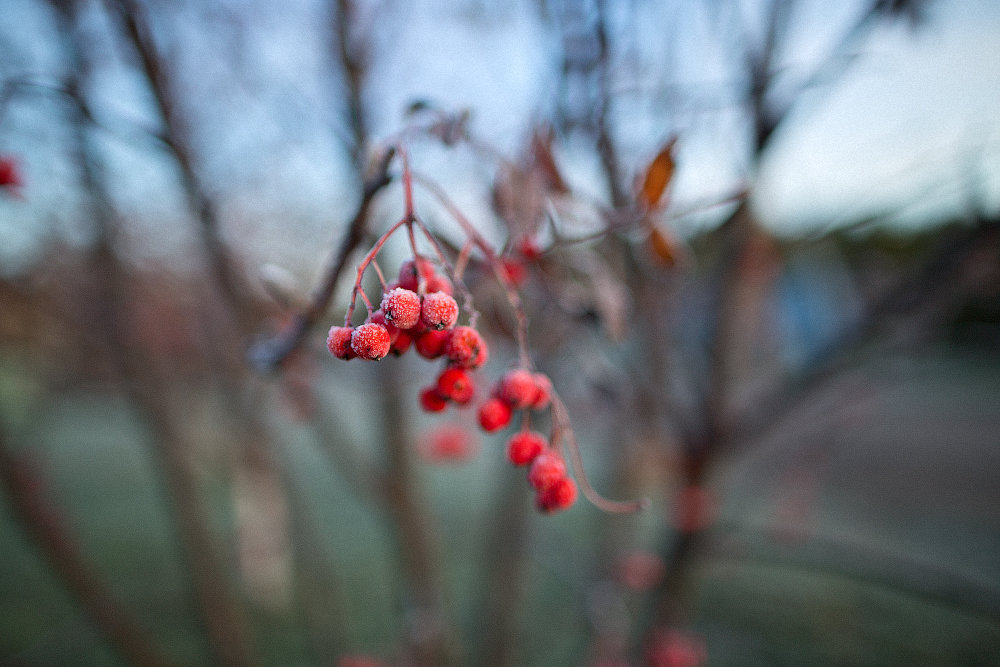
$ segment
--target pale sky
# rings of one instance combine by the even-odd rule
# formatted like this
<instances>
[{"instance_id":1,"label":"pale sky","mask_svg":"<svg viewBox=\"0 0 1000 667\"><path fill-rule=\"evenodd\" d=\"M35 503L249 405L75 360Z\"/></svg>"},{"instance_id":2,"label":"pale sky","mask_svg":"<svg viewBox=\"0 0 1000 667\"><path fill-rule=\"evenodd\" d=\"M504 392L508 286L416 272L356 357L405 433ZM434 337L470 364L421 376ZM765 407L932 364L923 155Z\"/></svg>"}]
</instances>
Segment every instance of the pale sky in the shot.
<instances>
[{"instance_id":1,"label":"pale sky","mask_svg":"<svg viewBox=\"0 0 1000 667\"><path fill-rule=\"evenodd\" d=\"M753 201L764 223L785 232L847 223L883 211L905 226L960 215L974 199L994 213L1000 205L1000 4L991 0L938 1L927 24L914 32L902 26L880 29L856 49L857 57L840 77L803 95L761 167ZM336 139L343 126L336 78L331 76L321 30L325 3L317 0L170 4L170 30L185 46L174 51L187 93L201 150L201 170L221 198L227 235L251 246L253 261L271 261L310 273L350 212L354 187ZM533 123L553 111L558 70L558 36L539 19L536 0L383 2L363 3L373 54L367 98L375 138L398 131L405 106L419 97L452 109L471 107L475 131L508 153L516 153ZM748 176L729 45L735 4L624 1L608 3L621 36L614 72L615 127L626 169L635 174L669 135L679 135L679 168L673 195L678 205L728 192ZM50 18L40 0L3 0L5 11L0 13L0 81L26 77L42 85L12 101L0 120L0 153L18 156L26 175L25 201L0 198L0 273L11 274L28 265L46 238L87 239L90 225L78 213L74 169L66 158L67 136L58 95L43 92L59 83L60 65ZM160 256L181 253L193 239L173 167L154 142L141 139L142 128L156 126L147 91L116 43L106 21L98 15L87 25L101 55L99 110L110 125L102 147L118 171L113 183L120 209L134 224L130 238L137 252ZM846 19L859 1L836 3L814 0L800 3L798 36L782 59L791 79L825 57L831 44L828 27ZM489 216L484 199L490 170L433 150L419 156L421 170L439 177L473 216ZM602 189L591 150L572 143L559 148L563 169L574 185L600 196ZM675 221L682 234L712 219ZM230 39L232 14L241 16L243 31Z\"/></svg>"}]
</instances>

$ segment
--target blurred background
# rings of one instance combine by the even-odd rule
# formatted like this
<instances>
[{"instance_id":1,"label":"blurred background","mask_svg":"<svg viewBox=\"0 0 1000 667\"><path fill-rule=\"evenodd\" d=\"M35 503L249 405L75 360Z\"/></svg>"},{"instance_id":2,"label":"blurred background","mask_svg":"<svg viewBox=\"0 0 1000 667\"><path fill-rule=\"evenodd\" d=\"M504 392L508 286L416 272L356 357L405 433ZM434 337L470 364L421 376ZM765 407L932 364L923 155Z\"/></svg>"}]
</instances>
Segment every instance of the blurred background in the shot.
<instances>
[{"instance_id":1,"label":"blurred background","mask_svg":"<svg viewBox=\"0 0 1000 667\"><path fill-rule=\"evenodd\" d=\"M0 13L0 567L0 663L16 665L760 665L1000 665L1000 6L987 0L728 1L608 0L298 0L294 1L4 0ZM425 415L416 398L441 367L412 354L375 363L334 360L323 346L328 326L343 322L358 261L404 212L399 146L405 147L415 180L415 207L453 262L466 240L456 207L500 258L528 321L528 352L565 400L590 482L610 499L649 499L639 514L607 514L583 499L557 515L538 514L521 470L505 462L506 432L482 434L472 408ZM464 272L492 358L476 375L479 402L495 379L518 362L517 316L480 247ZM405 239L393 235L378 258L388 275L408 256Z\"/></svg>"}]
</instances>

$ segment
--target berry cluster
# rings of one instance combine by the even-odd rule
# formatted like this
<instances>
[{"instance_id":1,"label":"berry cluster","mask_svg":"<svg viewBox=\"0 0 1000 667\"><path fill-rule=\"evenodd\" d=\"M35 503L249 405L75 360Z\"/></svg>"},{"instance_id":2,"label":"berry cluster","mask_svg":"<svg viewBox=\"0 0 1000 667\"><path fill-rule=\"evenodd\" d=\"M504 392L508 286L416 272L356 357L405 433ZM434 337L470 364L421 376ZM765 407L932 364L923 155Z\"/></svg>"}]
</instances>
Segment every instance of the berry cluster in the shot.
<instances>
[{"instance_id":1,"label":"berry cluster","mask_svg":"<svg viewBox=\"0 0 1000 667\"><path fill-rule=\"evenodd\" d=\"M365 323L355 327L348 325L330 327L327 340L328 350L337 358L347 360L354 358L377 361L391 353L395 356L403 355L412 345L420 355L430 359L446 356L452 366L471 369L483 365L488 355L487 347L475 329L465 326L456 326L460 309L452 294L452 285L446 277L438 274L432 263L423 258L405 261L400 270L398 280L386 286L379 308L370 314Z\"/></svg>"},{"instance_id":2,"label":"berry cluster","mask_svg":"<svg viewBox=\"0 0 1000 667\"><path fill-rule=\"evenodd\" d=\"M328 333L327 346L333 356L345 360L357 358L376 362L390 354L400 356L412 347L423 358L446 360L434 383L419 392L419 404L426 412L442 412L451 403L460 406L470 405L477 390L471 373L488 360L488 345L473 326L458 325L459 307L452 295L453 287L448 278L438 273L433 263L419 256L402 264L396 281L384 286L381 302L361 326L332 326ZM576 501L577 486L569 476L563 458L542 434L530 430L526 427L511 437L507 445L507 459L516 466L529 466L528 480L536 493L536 505L541 511L551 512L567 508ZM552 399L552 384L546 375L519 368L505 373L493 386L490 396L478 407L478 423L489 434L506 427L517 410L537 411L548 408Z\"/></svg>"},{"instance_id":3,"label":"berry cluster","mask_svg":"<svg viewBox=\"0 0 1000 667\"><path fill-rule=\"evenodd\" d=\"M541 512L552 512L568 508L575 502L577 495L577 486L568 474L565 462L559 453L542 434L525 427L508 440L506 453L509 461L516 466L529 466L528 481L536 493L536 505ZM546 409L551 404L552 383L546 375L519 368L507 372L494 385L490 398L481 405L478 412L479 425L488 433L504 428L510 421L515 410L536 411Z\"/></svg>"},{"instance_id":4,"label":"berry cluster","mask_svg":"<svg viewBox=\"0 0 1000 667\"><path fill-rule=\"evenodd\" d=\"M378 361L389 354L400 356L413 347L420 356L429 359L445 358L446 364L436 382L420 392L420 405L429 412L442 412L450 401L460 406L469 404L475 393L475 385L469 372L483 365L488 357L488 347L476 329L470 326L456 326L459 314L458 304L452 296L452 285L448 278L438 273L433 264L424 258L419 257L402 263L397 281L386 286L378 309L371 313L366 322L358 326L332 326L328 333L327 346L333 356L346 360L356 358Z\"/></svg>"}]
</instances>

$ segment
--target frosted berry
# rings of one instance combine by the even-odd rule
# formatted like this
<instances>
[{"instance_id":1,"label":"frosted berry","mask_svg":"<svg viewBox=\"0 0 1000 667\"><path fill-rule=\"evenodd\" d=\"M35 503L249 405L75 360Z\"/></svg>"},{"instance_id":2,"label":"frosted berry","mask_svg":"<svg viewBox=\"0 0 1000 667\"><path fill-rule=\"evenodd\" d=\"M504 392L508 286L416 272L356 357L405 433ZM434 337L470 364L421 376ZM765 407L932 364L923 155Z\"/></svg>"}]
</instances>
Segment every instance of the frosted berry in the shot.
<instances>
[{"instance_id":1,"label":"frosted berry","mask_svg":"<svg viewBox=\"0 0 1000 667\"><path fill-rule=\"evenodd\" d=\"M349 360L355 356L351 344L353 327L334 326L330 328L327 339L327 346L332 355L337 358L345 360Z\"/></svg>"},{"instance_id":2,"label":"frosted berry","mask_svg":"<svg viewBox=\"0 0 1000 667\"><path fill-rule=\"evenodd\" d=\"M428 359L434 359L440 357L444 353L447 342L450 337L452 332L449 330L428 330L415 338L414 343L417 353Z\"/></svg>"},{"instance_id":3,"label":"frosted berry","mask_svg":"<svg viewBox=\"0 0 1000 667\"><path fill-rule=\"evenodd\" d=\"M476 330L468 326L460 326L453 329L445 347L444 353L454 364L471 369L477 368L486 362L488 358L488 348L485 342Z\"/></svg>"},{"instance_id":4,"label":"frosted berry","mask_svg":"<svg viewBox=\"0 0 1000 667\"><path fill-rule=\"evenodd\" d=\"M385 319L396 327L403 330L411 329L420 321L421 313L421 302L419 296L413 291L398 286L384 295L381 302L381 308L385 315Z\"/></svg>"},{"instance_id":5,"label":"frosted berry","mask_svg":"<svg viewBox=\"0 0 1000 667\"><path fill-rule=\"evenodd\" d=\"M512 414L510 407L503 401L497 398L493 397L483 403L478 410L478 420L480 425L483 430L489 433L494 432L503 428L509 424Z\"/></svg>"},{"instance_id":6,"label":"frosted berry","mask_svg":"<svg viewBox=\"0 0 1000 667\"><path fill-rule=\"evenodd\" d=\"M430 329L448 329L454 326L458 318L458 305L454 298L442 291L437 291L425 295L422 302L421 321Z\"/></svg>"},{"instance_id":7,"label":"frosted berry","mask_svg":"<svg viewBox=\"0 0 1000 667\"><path fill-rule=\"evenodd\" d=\"M422 409L428 412L442 412L447 406L447 398L439 393L436 386L432 386L422 389L419 395L419 401Z\"/></svg>"},{"instance_id":8,"label":"frosted berry","mask_svg":"<svg viewBox=\"0 0 1000 667\"><path fill-rule=\"evenodd\" d=\"M390 338L390 343L394 343L397 339L400 333L400 329L393 324L387 319L383 310L379 309L372 313L370 318L370 322L382 325L388 331Z\"/></svg>"},{"instance_id":9,"label":"frosted berry","mask_svg":"<svg viewBox=\"0 0 1000 667\"><path fill-rule=\"evenodd\" d=\"M550 451L541 454L535 458L529 470L528 480L532 487L542 493L566 477L566 465L558 453Z\"/></svg>"},{"instance_id":10,"label":"frosted berry","mask_svg":"<svg viewBox=\"0 0 1000 667\"><path fill-rule=\"evenodd\" d=\"M571 478L563 477L556 481L550 486L543 490L538 491L536 498L536 505L539 510L543 512L549 513L565 509L573 505L577 497L577 486Z\"/></svg>"},{"instance_id":11,"label":"frosted berry","mask_svg":"<svg viewBox=\"0 0 1000 667\"><path fill-rule=\"evenodd\" d=\"M388 354L391 344L390 335L386 327L378 323L371 322L361 325L355 329L351 337L351 348L358 357L369 360L380 360Z\"/></svg>"},{"instance_id":12,"label":"frosted berry","mask_svg":"<svg viewBox=\"0 0 1000 667\"><path fill-rule=\"evenodd\" d=\"M421 274L425 281L433 277L436 273L434 265L428 260L423 258L407 260L401 264L398 279L398 286L416 292L418 291Z\"/></svg>"},{"instance_id":13,"label":"frosted berry","mask_svg":"<svg viewBox=\"0 0 1000 667\"><path fill-rule=\"evenodd\" d=\"M475 389L472 379L464 369L453 367L449 367L444 370L439 377L436 385L438 393L460 405L465 405L472 399Z\"/></svg>"},{"instance_id":14,"label":"frosted berry","mask_svg":"<svg viewBox=\"0 0 1000 667\"><path fill-rule=\"evenodd\" d=\"M533 410L541 410L547 408L551 401L552 384L548 376L543 373L533 373L532 377L535 387L535 394L530 407Z\"/></svg>"},{"instance_id":15,"label":"frosted berry","mask_svg":"<svg viewBox=\"0 0 1000 667\"><path fill-rule=\"evenodd\" d=\"M513 410L522 409L532 405L537 393L536 385L532 373L524 369L516 369L506 373L500 380L497 389L497 396L508 403Z\"/></svg>"},{"instance_id":16,"label":"frosted berry","mask_svg":"<svg viewBox=\"0 0 1000 667\"><path fill-rule=\"evenodd\" d=\"M531 462L547 448L547 441L545 437L539 433L532 431L522 431L513 435L508 442L507 447L507 458L514 466L525 466Z\"/></svg>"}]
</instances>

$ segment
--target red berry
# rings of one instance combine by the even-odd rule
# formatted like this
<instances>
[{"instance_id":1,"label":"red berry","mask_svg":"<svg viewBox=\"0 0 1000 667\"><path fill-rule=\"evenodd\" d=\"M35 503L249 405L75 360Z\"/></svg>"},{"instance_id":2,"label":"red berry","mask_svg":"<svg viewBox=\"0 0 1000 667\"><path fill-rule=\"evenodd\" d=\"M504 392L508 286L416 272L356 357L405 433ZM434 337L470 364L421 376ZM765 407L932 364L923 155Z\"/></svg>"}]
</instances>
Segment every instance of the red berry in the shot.
<instances>
[{"instance_id":1,"label":"red berry","mask_svg":"<svg viewBox=\"0 0 1000 667\"><path fill-rule=\"evenodd\" d=\"M673 629L665 629L657 632L646 651L646 663L652 667L698 667L706 662L707 653L704 639L696 635L689 634Z\"/></svg>"},{"instance_id":2,"label":"red berry","mask_svg":"<svg viewBox=\"0 0 1000 667\"><path fill-rule=\"evenodd\" d=\"M546 489L538 491L536 498L536 505L539 510L543 512L549 513L565 509L573 505L577 497L577 487L574 481L568 477L562 477L556 481Z\"/></svg>"},{"instance_id":3,"label":"red berry","mask_svg":"<svg viewBox=\"0 0 1000 667\"><path fill-rule=\"evenodd\" d=\"M428 260L424 258L406 260L400 267L398 278L398 286L417 292L421 275L426 282L436 274L434 265Z\"/></svg>"},{"instance_id":4,"label":"red berry","mask_svg":"<svg viewBox=\"0 0 1000 667\"><path fill-rule=\"evenodd\" d=\"M23 185L23 181L16 161L10 157L0 157L0 187L9 189L13 191Z\"/></svg>"},{"instance_id":5,"label":"red berry","mask_svg":"<svg viewBox=\"0 0 1000 667\"><path fill-rule=\"evenodd\" d=\"M493 397L484 402L480 407L478 411L478 422L485 432L494 432L503 428L510 422L512 414L510 407L500 399Z\"/></svg>"},{"instance_id":6,"label":"red berry","mask_svg":"<svg viewBox=\"0 0 1000 667\"><path fill-rule=\"evenodd\" d=\"M542 251L534 240L527 238L522 238L516 245L516 251L526 259L531 260L539 259L542 255Z\"/></svg>"},{"instance_id":7,"label":"red berry","mask_svg":"<svg viewBox=\"0 0 1000 667\"><path fill-rule=\"evenodd\" d=\"M536 384L531 373L524 369L517 369L507 372L500 380L497 387L497 396L508 403L515 410L529 407L533 402L537 393Z\"/></svg>"},{"instance_id":8,"label":"red berry","mask_svg":"<svg viewBox=\"0 0 1000 667\"><path fill-rule=\"evenodd\" d=\"M445 347L444 353L451 361L460 366L472 369L477 368L486 362L488 358L488 347L477 331L470 326L460 326L453 329Z\"/></svg>"},{"instance_id":9,"label":"red berry","mask_svg":"<svg viewBox=\"0 0 1000 667\"><path fill-rule=\"evenodd\" d=\"M467 429L457 424L443 424L428 432L419 442L419 451L427 459L436 462L458 462L469 459L477 450L477 440L474 433L470 433Z\"/></svg>"},{"instance_id":10,"label":"red berry","mask_svg":"<svg viewBox=\"0 0 1000 667\"><path fill-rule=\"evenodd\" d=\"M436 274L428 277L426 284L426 292L429 293L439 291L449 295L453 295L453 287L451 281L445 276L440 274Z\"/></svg>"},{"instance_id":11,"label":"red berry","mask_svg":"<svg viewBox=\"0 0 1000 667\"><path fill-rule=\"evenodd\" d=\"M454 326L458 318L458 305L454 298L442 291L437 291L424 295L421 313L422 322L430 329L449 329Z\"/></svg>"},{"instance_id":12,"label":"red berry","mask_svg":"<svg viewBox=\"0 0 1000 667\"><path fill-rule=\"evenodd\" d=\"M551 400L552 384L548 376L543 373L533 373L532 377L535 387L535 394L530 407L533 410L541 410L547 407Z\"/></svg>"},{"instance_id":13,"label":"red berry","mask_svg":"<svg viewBox=\"0 0 1000 667\"><path fill-rule=\"evenodd\" d=\"M371 322L361 325L355 329L351 337L351 348L358 357L369 360L379 360L388 354L391 344L390 335L386 327L378 323Z\"/></svg>"},{"instance_id":14,"label":"red berry","mask_svg":"<svg viewBox=\"0 0 1000 667\"><path fill-rule=\"evenodd\" d=\"M528 475L528 480L532 487L540 492L544 492L562 479L566 478L566 466L561 456L553 451L548 451L537 456L531 465Z\"/></svg>"},{"instance_id":15,"label":"red berry","mask_svg":"<svg viewBox=\"0 0 1000 667\"><path fill-rule=\"evenodd\" d=\"M410 347L413 341L413 338L409 330L401 330L396 338L392 343L390 351L393 354L398 357L404 354Z\"/></svg>"},{"instance_id":16,"label":"red berry","mask_svg":"<svg viewBox=\"0 0 1000 667\"><path fill-rule=\"evenodd\" d=\"M474 394L475 387L472 379L464 369L453 367L449 367L444 370L439 377L437 383L437 389L440 394L460 405L465 405L471 400Z\"/></svg>"},{"instance_id":17,"label":"red berry","mask_svg":"<svg viewBox=\"0 0 1000 667\"><path fill-rule=\"evenodd\" d=\"M374 323L379 324L385 327L389 334L391 343L397 339L400 332L400 329L387 320L384 311L379 309L372 313L369 321Z\"/></svg>"},{"instance_id":18,"label":"red berry","mask_svg":"<svg viewBox=\"0 0 1000 667\"><path fill-rule=\"evenodd\" d=\"M507 458L514 466L523 466L528 464L532 461L546 449L547 445L547 440L542 434L532 431L522 431L513 435L508 442L507 449Z\"/></svg>"},{"instance_id":19,"label":"red berry","mask_svg":"<svg viewBox=\"0 0 1000 667\"><path fill-rule=\"evenodd\" d=\"M381 308L384 312L386 320L399 329L411 329L420 321L421 313L421 302L419 296L413 291L398 286L384 295L381 302Z\"/></svg>"},{"instance_id":20,"label":"red berry","mask_svg":"<svg viewBox=\"0 0 1000 667\"><path fill-rule=\"evenodd\" d=\"M511 284L516 287L521 287L527 276L527 271L523 262L517 258L511 257L505 257L500 260L502 272Z\"/></svg>"},{"instance_id":21,"label":"red berry","mask_svg":"<svg viewBox=\"0 0 1000 667\"><path fill-rule=\"evenodd\" d=\"M442 412L447 406L447 398L439 393L436 386L425 387L420 393L419 398L420 404L423 409L428 412Z\"/></svg>"},{"instance_id":22,"label":"red berry","mask_svg":"<svg viewBox=\"0 0 1000 667\"><path fill-rule=\"evenodd\" d=\"M351 346L353 327L334 326L328 331L327 346L332 355L339 359L348 360L355 356Z\"/></svg>"},{"instance_id":23,"label":"red berry","mask_svg":"<svg viewBox=\"0 0 1000 667\"><path fill-rule=\"evenodd\" d=\"M428 330L415 338L414 344L418 353L422 356L428 359L434 359L439 357L444 353L446 345L452 333L452 330Z\"/></svg>"}]
</instances>

